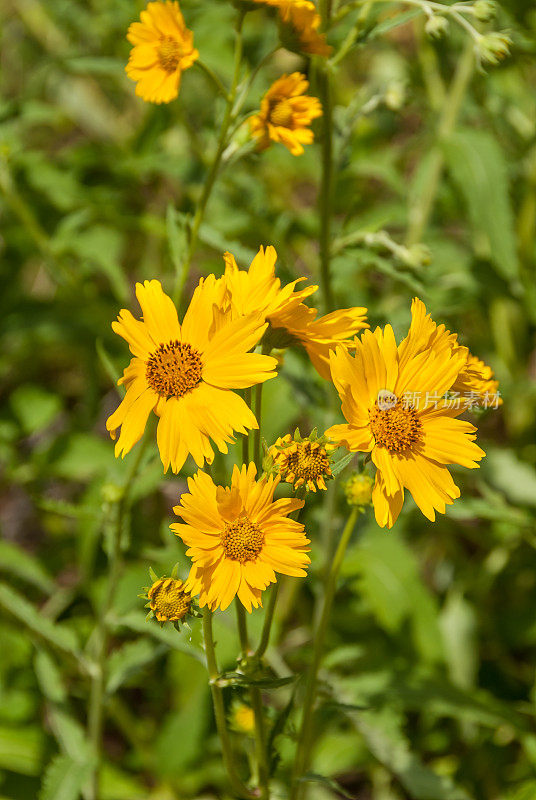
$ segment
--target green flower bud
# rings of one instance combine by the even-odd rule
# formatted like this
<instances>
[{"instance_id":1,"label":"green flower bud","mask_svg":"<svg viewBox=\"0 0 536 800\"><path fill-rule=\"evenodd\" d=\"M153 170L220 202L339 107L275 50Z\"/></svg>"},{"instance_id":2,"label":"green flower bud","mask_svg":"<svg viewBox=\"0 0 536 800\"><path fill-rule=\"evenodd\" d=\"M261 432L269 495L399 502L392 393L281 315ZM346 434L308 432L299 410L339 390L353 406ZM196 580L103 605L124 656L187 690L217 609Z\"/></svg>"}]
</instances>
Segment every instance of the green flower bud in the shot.
<instances>
[{"instance_id":1,"label":"green flower bud","mask_svg":"<svg viewBox=\"0 0 536 800\"><path fill-rule=\"evenodd\" d=\"M425 25L425 33L432 38L438 39L443 37L447 33L449 26L448 20L445 17L435 14L433 16L429 17Z\"/></svg>"},{"instance_id":2,"label":"green flower bud","mask_svg":"<svg viewBox=\"0 0 536 800\"><path fill-rule=\"evenodd\" d=\"M343 487L348 504L352 506L364 507L371 504L373 486L375 481L366 473L354 473L345 483Z\"/></svg>"},{"instance_id":3,"label":"green flower bud","mask_svg":"<svg viewBox=\"0 0 536 800\"><path fill-rule=\"evenodd\" d=\"M496 14L496 3L492 0L476 0L473 6L474 15L479 21L486 22L492 19Z\"/></svg>"},{"instance_id":4,"label":"green flower bud","mask_svg":"<svg viewBox=\"0 0 536 800\"><path fill-rule=\"evenodd\" d=\"M477 43L477 48L478 54L482 62L493 65L497 65L502 60L508 56L510 52L510 47L512 43L512 39L506 34L501 32L491 32L480 37Z\"/></svg>"}]
</instances>

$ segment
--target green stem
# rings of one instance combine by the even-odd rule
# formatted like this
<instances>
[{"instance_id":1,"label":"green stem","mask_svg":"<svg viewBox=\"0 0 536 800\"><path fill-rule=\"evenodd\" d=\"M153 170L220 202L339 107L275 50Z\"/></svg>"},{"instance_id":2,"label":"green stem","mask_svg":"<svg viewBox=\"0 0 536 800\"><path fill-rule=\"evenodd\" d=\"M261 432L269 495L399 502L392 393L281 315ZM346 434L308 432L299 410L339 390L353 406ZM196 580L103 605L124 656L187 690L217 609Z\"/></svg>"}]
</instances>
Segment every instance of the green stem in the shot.
<instances>
[{"instance_id":1,"label":"green stem","mask_svg":"<svg viewBox=\"0 0 536 800\"><path fill-rule=\"evenodd\" d=\"M251 700L254 713L255 723L255 747L258 777L258 797L262 800L268 800L269 796L269 773L267 753L267 745L262 698L261 692L259 688L251 688Z\"/></svg>"},{"instance_id":2,"label":"green stem","mask_svg":"<svg viewBox=\"0 0 536 800\"><path fill-rule=\"evenodd\" d=\"M430 160L425 185L421 187L415 203L409 212L409 223L406 244L407 248L420 242L432 211L444 165L444 159L442 145L453 133L462 103L473 73L474 63L474 50L472 40L467 45L458 64L456 72L442 107L443 109L437 128L437 140L430 154Z\"/></svg>"},{"instance_id":3,"label":"green stem","mask_svg":"<svg viewBox=\"0 0 536 800\"><path fill-rule=\"evenodd\" d=\"M320 68L318 86L320 99L323 107L321 153L321 178L319 196L319 211L320 221L319 240L320 262L320 276L325 310L329 312L333 310L334 304L331 283L331 227L333 208L333 145L332 132L333 128L332 87L330 65L323 63Z\"/></svg>"},{"instance_id":4,"label":"green stem","mask_svg":"<svg viewBox=\"0 0 536 800\"><path fill-rule=\"evenodd\" d=\"M258 428L254 430L253 458L257 468L257 474L259 475L261 471L261 430L262 422L261 418L262 410L262 395L263 383L258 383L255 387L255 414L258 424Z\"/></svg>"},{"instance_id":5,"label":"green stem","mask_svg":"<svg viewBox=\"0 0 536 800\"><path fill-rule=\"evenodd\" d=\"M223 756L230 783L237 797L249 799L257 796L246 787L237 774L232 750L226 724L225 711L222 690L217 684L219 676L214 643L212 625L212 612L206 605L203 610L203 628L206 658L216 724L222 747Z\"/></svg>"},{"instance_id":6,"label":"green stem","mask_svg":"<svg viewBox=\"0 0 536 800\"><path fill-rule=\"evenodd\" d=\"M228 102L229 96L225 87L220 79L217 75L209 66L199 59L195 62L195 66L201 70L209 79L213 84L219 93L223 96L226 101Z\"/></svg>"},{"instance_id":7,"label":"green stem","mask_svg":"<svg viewBox=\"0 0 536 800\"><path fill-rule=\"evenodd\" d=\"M329 571L324 592L323 603L314 641L313 659L306 678L305 693L303 703L303 713L293 771L290 800L300 800L304 797L306 789L306 783L300 780L309 768L312 746L314 739L314 729L313 724L318 674L323 655L325 640L338 577L347 546L354 528L358 513L358 509L354 508L351 512L345 526Z\"/></svg>"},{"instance_id":8,"label":"green stem","mask_svg":"<svg viewBox=\"0 0 536 800\"><path fill-rule=\"evenodd\" d=\"M249 650L249 641L247 627L247 622L245 614L245 608L237 597L235 600L235 605L241 650L241 656L243 659L247 658Z\"/></svg>"},{"instance_id":9,"label":"green stem","mask_svg":"<svg viewBox=\"0 0 536 800\"><path fill-rule=\"evenodd\" d=\"M255 654L256 657L260 659L265 653L269 643L271 629L279 588L279 582L276 582L273 586L271 590L267 608L266 609L262 632L260 642Z\"/></svg>"},{"instance_id":10,"label":"green stem","mask_svg":"<svg viewBox=\"0 0 536 800\"><path fill-rule=\"evenodd\" d=\"M96 761L95 769L91 779L87 800L99 800L100 769L105 693L106 665L108 645L109 643L108 616L113 604L122 565L121 544L125 516L128 508L130 491L144 455L149 436L145 436L127 475L123 493L118 503L116 521L112 531L111 550L109 554L109 569L104 599L100 608L93 637L94 647L94 673L91 685L88 712L88 736Z\"/></svg>"},{"instance_id":11,"label":"green stem","mask_svg":"<svg viewBox=\"0 0 536 800\"><path fill-rule=\"evenodd\" d=\"M228 131L233 118L234 105L240 72L243 45L242 30L245 12L240 10L236 25L236 41L235 48L234 69L231 87L227 97L227 102L219 135L216 152L204 185L202 194L197 206L190 232L187 252L181 275L176 287L173 298L177 306L180 302L183 289L188 277L194 251L197 243L200 227L203 220L206 207L218 174L223 154L228 143Z\"/></svg>"}]
</instances>

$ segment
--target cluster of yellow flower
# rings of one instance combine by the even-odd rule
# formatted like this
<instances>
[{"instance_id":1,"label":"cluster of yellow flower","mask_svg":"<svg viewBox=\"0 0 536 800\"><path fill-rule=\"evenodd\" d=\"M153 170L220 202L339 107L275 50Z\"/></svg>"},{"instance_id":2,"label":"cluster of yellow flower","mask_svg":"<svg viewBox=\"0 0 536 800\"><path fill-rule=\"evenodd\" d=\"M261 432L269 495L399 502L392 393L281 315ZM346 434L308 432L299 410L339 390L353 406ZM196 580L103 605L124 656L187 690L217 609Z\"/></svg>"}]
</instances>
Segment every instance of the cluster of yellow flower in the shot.
<instances>
[{"instance_id":1,"label":"cluster of yellow flower","mask_svg":"<svg viewBox=\"0 0 536 800\"><path fill-rule=\"evenodd\" d=\"M178 96L182 72L192 66L200 56L193 44L193 32L187 28L177 0L154 0L140 14L140 21L130 24L127 37L133 46L126 69L128 76L137 83L136 94L150 103L168 103ZM323 114L319 99L306 95L309 84L304 74L296 72L289 75L285 74L274 82L263 98L259 112L250 117L251 134L258 140L258 149L265 149L272 141L283 143L294 156L303 153L303 144L310 144L314 137L310 125L313 120ZM318 32L320 18L311 0L253 0L257 3L277 8L280 25L281 42L285 47L303 53L327 56L331 49L326 43L324 35Z\"/></svg>"},{"instance_id":2,"label":"cluster of yellow flower","mask_svg":"<svg viewBox=\"0 0 536 800\"><path fill-rule=\"evenodd\" d=\"M275 572L302 577L309 563L304 526L287 515L303 506L302 499L273 499L280 479L312 490L323 489L331 475L331 451L337 446L370 455L376 471L372 500L378 525L391 527L400 513L406 488L430 521L460 494L447 468L454 463L473 469L485 453L474 443L476 427L457 418L467 407L453 404L449 395L465 384L483 394L498 387L488 367L473 357L443 325L436 325L418 298L412 303L412 321L407 337L397 345L391 325L370 332L364 307L348 308L321 317L303 302L317 287L296 288L303 278L282 286L275 273L276 250L261 247L247 271L239 269L232 254L225 253L225 274L200 279L181 324L174 304L156 279L135 286L144 319L138 320L125 308L111 327L128 342L133 358L118 382L126 387L125 398L106 423L113 439L121 428L115 454L125 456L141 437L151 410L158 416L157 444L164 467L178 473L190 453L199 467L214 460L211 441L225 454L236 432L243 434L259 425L251 409L237 391L276 377L277 360L268 354L271 340L304 346L318 372L336 386L346 423L334 425L319 439L284 436L269 450L269 472L258 479L254 463L235 466L230 487L219 486L202 470L188 480L189 489L174 510L183 521L170 527L186 543L193 566L182 591L199 596L199 605L226 608L236 595L248 611L260 605L262 591L276 579ZM402 401L409 394L423 398L423 402ZM262 339L264 353L253 352ZM349 498L357 494L353 486Z\"/></svg>"}]
</instances>

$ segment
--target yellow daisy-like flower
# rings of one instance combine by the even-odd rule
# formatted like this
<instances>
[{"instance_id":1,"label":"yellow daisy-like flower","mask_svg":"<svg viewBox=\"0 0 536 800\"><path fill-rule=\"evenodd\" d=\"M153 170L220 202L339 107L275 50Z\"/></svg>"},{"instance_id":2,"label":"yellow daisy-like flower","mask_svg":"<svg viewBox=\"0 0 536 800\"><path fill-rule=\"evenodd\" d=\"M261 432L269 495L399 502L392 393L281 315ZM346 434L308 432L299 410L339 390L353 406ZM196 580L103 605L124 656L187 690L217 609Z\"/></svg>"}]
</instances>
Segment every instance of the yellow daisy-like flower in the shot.
<instances>
[{"instance_id":1,"label":"yellow daisy-like flower","mask_svg":"<svg viewBox=\"0 0 536 800\"><path fill-rule=\"evenodd\" d=\"M500 405L502 401L498 392L498 381L494 379L493 370L481 360L471 354L467 348L459 344L457 334L449 332L444 324L437 325L427 312L424 304L419 298L414 298L411 307L412 319L408 336L400 343L399 351L402 364L412 356L426 349L431 347L438 351L446 351L450 350L455 354L465 354L465 363L452 387L451 391L461 396L460 403L465 406L471 406L476 399L488 404Z\"/></svg>"},{"instance_id":2,"label":"yellow daisy-like flower","mask_svg":"<svg viewBox=\"0 0 536 800\"><path fill-rule=\"evenodd\" d=\"M497 407L503 402L499 392L499 382L495 379L492 369L477 357L469 353L465 367L460 373L452 388L453 391L458 393L464 397L466 405L471 406L472 400L476 398L487 406Z\"/></svg>"},{"instance_id":3,"label":"yellow daisy-like flower","mask_svg":"<svg viewBox=\"0 0 536 800\"><path fill-rule=\"evenodd\" d=\"M325 35L318 31L321 24L321 18L312 0L253 0L257 3L277 8L279 16L284 27L282 34L283 44L290 49L314 55L330 56L332 49L326 42Z\"/></svg>"},{"instance_id":4,"label":"yellow daisy-like flower","mask_svg":"<svg viewBox=\"0 0 536 800\"><path fill-rule=\"evenodd\" d=\"M369 452L377 469L373 498L376 520L381 527L392 527L403 507L404 489L408 489L424 515L434 522L436 510L441 513L461 494L446 466L453 463L473 469L485 454L474 442L476 428L469 423L455 418L465 409L448 408L440 398L451 388L465 363L465 353L446 348L440 349L428 348L415 355L407 355L404 347L397 348L392 328L388 324L384 330L366 331L356 343L355 358L342 348L331 354L331 369L333 380L342 400L342 411L348 423L332 426L325 434L351 451ZM420 397L418 408L406 399L407 395Z\"/></svg>"},{"instance_id":5,"label":"yellow daisy-like flower","mask_svg":"<svg viewBox=\"0 0 536 800\"><path fill-rule=\"evenodd\" d=\"M199 597L200 606L208 605L212 609L227 608L236 595L248 612L261 604L261 592L276 580L276 572L293 576L305 576L310 559L307 554L309 541L304 534L304 525L288 518L288 514L302 507L304 501L286 498L273 501L273 493L280 479L265 476L256 482L256 466L251 462L248 467L234 468L230 487L216 486L208 475L200 471L192 478L188 479L189 494L183 494L174 510L185 522L172 524L171 528L189 548L187 553L194 562L185 586L187 590Z\"/></svg>"},{"instance_id":6,"label":"yellow daisy-like flower","mask_svg":"<svg viewBox=\"0 0 536 800\"><path fill-rule=\"evenodd\" d=\"M240 270L232 254L226 253L224 257L226 265L224 277L227 292L226 299L232 310L233 315L258 314L266 318L275 334L279 330L284 332L288 344L293 340L305 348L314 366L323 378L330 380L329 352L339 345L353 348L353 338L358 331L368 327L366 320L367 309L363 307L341 309L324 316L317 317L317 310L304 305L303 300L317 290L318 286L311 286L295 292L296 284L306 278L301 278L281 288L281 281L275 276L276 250L270 246L264 250L261 246L248 271Z\"/></svg>"},{"instance_id":7,"label":"yellow daisy-like flower","mask_svg":"<svg viewBox=\"0 0 536 800\"><path fill-rule=\"evenodd\" d=\"M137 82L136 93L146 101L159 104L169 102L178 96L182 72L191 66L200 55L193 45L193 33L186 26L177 0L158 1L148 3L146 10L140 13L140 22L133 22L128 29L127 38L133 45L126 69L128 77Z\"/></svg>"},{"instance_id":8,"label":"yellow daisy-like flower","mask_svg":"<svg viewBox=\"0 0 536 800\"><path fill-rule=\"evenodd\" d=\"M276 358L249 352L257 343L267 327L259 316L245 316L232 320L220 310L221 283L212 275L198 284L181 325L173 301L163 292L160 282L156 280L136 284L136 295L143 313L143 321L136 320L127 309L122 310L111 328L128 342L133 357L119 382L127 387L126 395L117 409L108 419L106 425L113 439L121 426L121 432L115 447L115 454L125 456L142 436L150 412L154 410L158 417L157 441L164 470L171 466L174 473L179 472L190 452L198 466L212 462L214 456L209 437L224 454L236 431L243 433L258 426L255 417L243 399L231 390L249 387L275 376Z\"/></svg>"},{"instance_id":9,"label":"yellow daisy-like flower","mask_svg":"<svg viewBox=\"0 0 536 800\"><path fill-rule=\"evenodd\" d=\"M268 451L268 456L273 460L272 469L280 475L282 481L293 484L296 489L303 485L309 490L315 492L317 488L325 490L326 486L325 480L332 478L330 455L329 451L335 449L322 440L318 441L311 438L297 439L288 434L277 439L275 443Z\"/></svg>"},{"instance_id":10,"label":"yellow daisy-like flower","mask_svg":"<svg viewBox=\"0 0 536 800\"><path fill-rule=\"evenodd\" d=\"M172 578L162 578L155 581L148 591L147 595L149 602L148 606L151 610L158 621L162 622L171 621L179 621L183 619L189 611L191 606L192 598L189 592L185 591L185 584L180 580Z\"/></svg>"},{"instance_id":11,"label":"yellow daisy-like flower","mask_svg":"<svg viewBox=\"0 0 536 800\"><path fill-rule=\"evenodd\" d=\"M305 95L309 85L305 75L296 72L289 75L285 74L275 81L262 99L259 113L250 118L250 127L253 136L257 138L259 150L267 148L271 141L282 143L294 156L301 155L304 151L303 145L313 143L314 134L310 126L313 119L322 115L322 107L318 98Z\"/></svg>"}]
</instances>

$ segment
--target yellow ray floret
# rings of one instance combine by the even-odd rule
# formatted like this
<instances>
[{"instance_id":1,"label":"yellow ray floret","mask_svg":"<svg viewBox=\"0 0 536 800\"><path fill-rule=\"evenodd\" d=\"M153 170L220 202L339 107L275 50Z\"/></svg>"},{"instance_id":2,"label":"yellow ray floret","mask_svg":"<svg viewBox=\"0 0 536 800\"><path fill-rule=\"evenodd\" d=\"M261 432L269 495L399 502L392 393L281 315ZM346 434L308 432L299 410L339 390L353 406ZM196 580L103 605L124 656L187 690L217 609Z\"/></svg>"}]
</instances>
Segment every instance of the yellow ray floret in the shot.
<instances>
[{"instance_id":1,"label":"yellow ray floret","mask_svg":"<svg viewBox=\"0 0 536 800\"><path fill-rule=\"evenodd\" d=\"M327 56L331 54L332 48L328 45L324 34L319 32L321 18L312 0L254 0L254 2L277 8L282 27L281 34L283 44L290 49L313 55Z\"/></svg>"},{"instance_id":2,"label":"yellow ray floret","mask_svg":"<svg viewBox=\"0 0 536 800\"><path fill-rule=\"evenodd\" d=\"M289 341L293 340L305 348L314 366L323 378L330 380L329 352L338 345L353 349L353 338L358 331L368 327L366 320L367 309L363 307L341 309L321 317L317 317L317 310L306 306L303 300L317 290L318 286L310 286L297 291L295 286L306 278L300 278L282 287L275 273L277 254L272 245L265 249L261 246L248 271L239 269L232 254L225 253L226 267L224 277L226 292L225 299L234 317L252 313L262 315L274 331L283 331Z\"/></svg>"},{"instance_id":3,"label":"yellow ray floret","mask_svg":"<svg viewBox=\"0 0 536 800\"><path fill-rule=\"evenodd\" d=\"M208 475L200 471L188 481L189 492L182 495L174 511L185 522L172 524L171 528L188 547L187 554L194 562L184 588L198 596L200 606L208 605L212 609L227 608L236 595L248 612L262 604L261 599L262 591L276 580L276 573L294 576L305 576L310 560L307 554L309 541L305 535L303 525L289 518L288 514L302 507L303 501L295 499L273 499L274 491L280 479L269 476L256 481L256 466L252 463L239 469L235 465L230 487L216 486Z\"/></svg>"},{"instance_id":4,"label":"yellow ray floret","mask_svg":"<svg viewBox=\"0 0 536 800\"><path fill-rule=\"evenodd\" d=\"M474 442L476 429L471 423L456 419L465 408L453 408L441 398L450 390L466 362L465 348L445 347L443 340L436 342L437 347L413 350L407 343L398 348L391 325L366 332L356 342L355 358L341 347L331 354L331 374L342 401L342 411L347 422L327 429L326 435L351 451L371 453L372 460L377 469L373 497L376 519L380 526L392 527L402 507L405 489L409 490L424 515L433 522L436 512L445 513L445 507L460 495L446 465L457 464L473 469L485 454Z\"/></svg>"},{"instance_id":5,"label":"yellow ray floret","mask_svg":"<svg viewBox=\"0 0 536 800\"><path fill-rule=\"evenodd\" d=\"M267 327L261 316L251 315L233 319L219 311L223 285L211 275L199 283L181 325L173 301L163 292L160 282L156 280L136 284L136 294L143 313L143 321L135 319L130 311L123 309L111 328L128 342L133 357L119 382L125 385L127 392L119 407L107 420L107 428L114 439L118 428L121 432L115 448L116 456L125 456L142 436L150 412L154 410L158 417L157 442L165 472L170 467L177 473L190 453L198 466L212 462L214 455L209 439L225 454L235 432L243 433L258 426L255 417L243 399L233 389L246 388L274 377L276 360L268 356L249 352L258 342Z\"/></svg>"},{"instance_id":6,"label":"yellow ray floret","mask_svg":"<svg viewBox=\"0 0 536 800\"><path fill-rule=\"evenodd\" d=\"M457 334L449 332L444 324L437 325L427 313L424 303L419 298L414 298L411 307L412 319L408 335L399 346L399 352L402 363L412 356L430 347L437 351L451 351L457 354L465 354L466 363L450 390L459 396L459 403L467 407L478 404L495 407L503 403L498 390L499 385L490 367L481 360L471 354L467 348L459 344Z\"/></svg>"},{"instance_id":7,"label":"yellow ray floret","mask_svg":"<svg viewBox=\"0 0 536 800\"><path fill-rule=\"evenodd\" d=\"M303 145L313 143L314 135L311 126L312 120L322 115L322 106L317 98L305 94L309 85L305 75L297 72L288 75L284 75L274 82L261 101L260 111L249 119L252 136L257 137L259 149L265 149L272 142L280 142L294 155L301 155L304 151Z\"/></svg>"},{"instance_id":8,"label":"yellow ray floret","mask_svg":"<svg viewBox=\"0 0 536 800\"><path fill-rule=\"evenodd\" d=\"M126 37L133 46L126 69L128 77L137 82L136 93L146 101L159 104L169 102L178 96L182 72L193 65L199 54L193 45L193 33L186 26L177 0L158 1L148 3L146 10L140 13L140 22L131 23Z\"/></svg>"},{"instance_id":9,"label":"yellow ray floret","mask_svg":"<svg viewBox=\"0 0 536 800\"><path fill-rule=\"evenodd\" d=\"M184 583L180 580L173 578L161 578L154 581L149 589L147 595L149 601L148 605L156 618L160 622L172 621L176 622L180 621L187 615L190 610L192 597L184 588Z\"/></svg>"}]
</instances>

